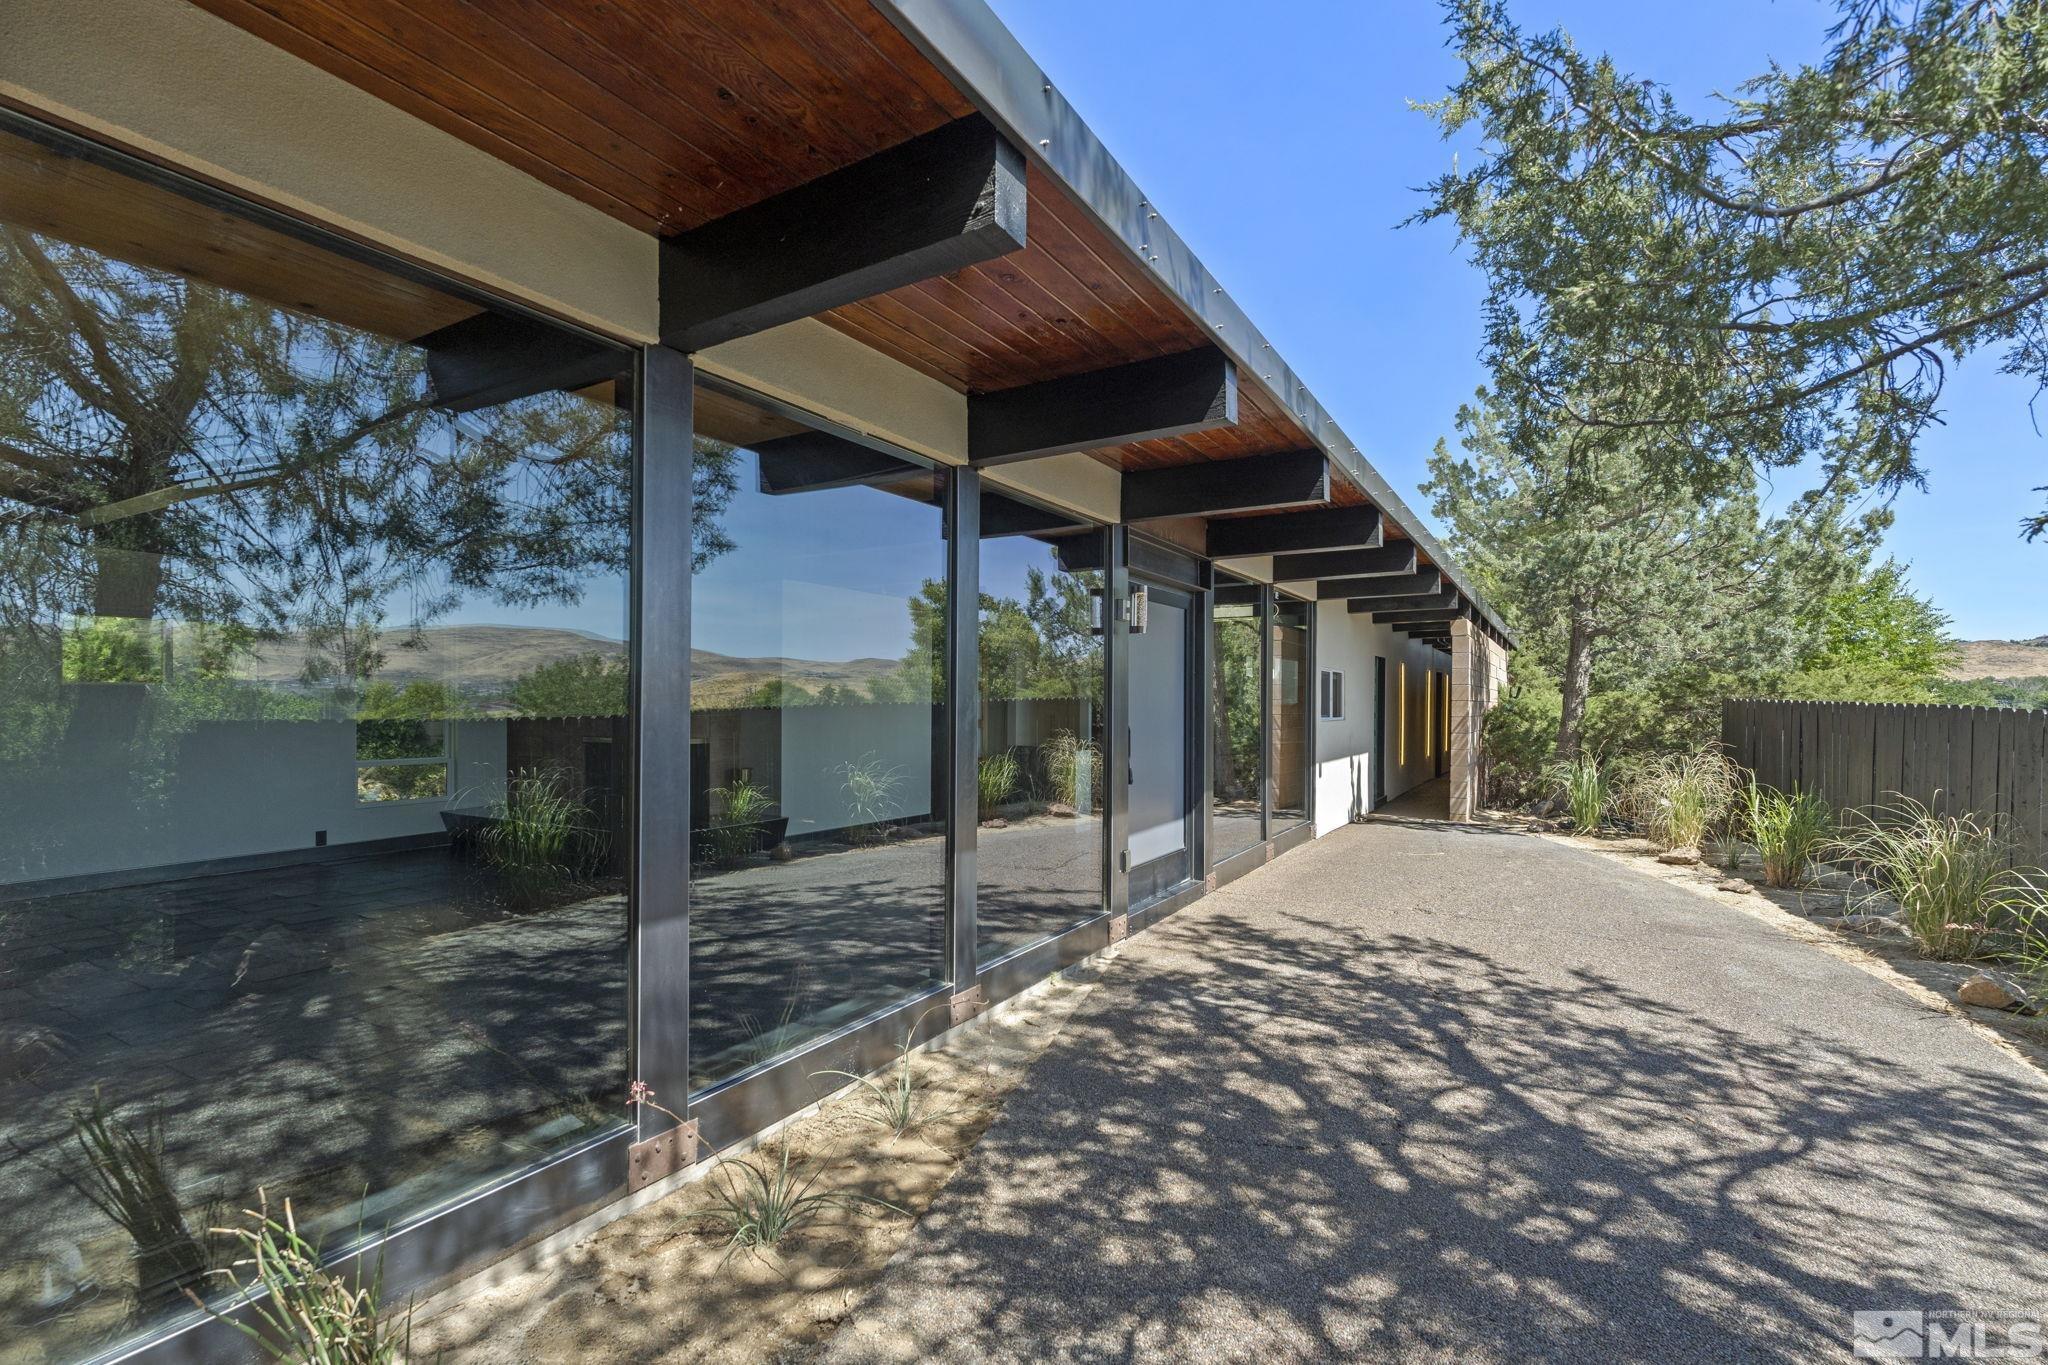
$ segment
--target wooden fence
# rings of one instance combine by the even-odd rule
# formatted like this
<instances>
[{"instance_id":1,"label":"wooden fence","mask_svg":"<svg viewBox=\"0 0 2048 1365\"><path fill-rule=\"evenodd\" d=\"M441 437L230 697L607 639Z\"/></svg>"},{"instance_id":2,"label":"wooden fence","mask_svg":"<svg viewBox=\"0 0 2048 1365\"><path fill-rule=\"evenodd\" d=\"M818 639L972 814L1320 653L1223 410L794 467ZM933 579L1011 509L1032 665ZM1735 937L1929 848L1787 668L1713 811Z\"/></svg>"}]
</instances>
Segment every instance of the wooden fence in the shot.
<instances>
[{"instance_id":1,"label":"wooden fence","mask_svg":"<svg viewBox=\"0 0 2048 1365\"><path fill-rule=\"evenodd\" d=\"M2002 820L2023 863L2048 863L2048 711L1959 706L1757 700L1724 701L1723 741L1734 761L1755 772L1759 783L1787 791L1795 787L1820 795L1839 811L1895 803L1901 796L1916 799L1939 813L1966 813Z\"/></svg>"}]
</instances>

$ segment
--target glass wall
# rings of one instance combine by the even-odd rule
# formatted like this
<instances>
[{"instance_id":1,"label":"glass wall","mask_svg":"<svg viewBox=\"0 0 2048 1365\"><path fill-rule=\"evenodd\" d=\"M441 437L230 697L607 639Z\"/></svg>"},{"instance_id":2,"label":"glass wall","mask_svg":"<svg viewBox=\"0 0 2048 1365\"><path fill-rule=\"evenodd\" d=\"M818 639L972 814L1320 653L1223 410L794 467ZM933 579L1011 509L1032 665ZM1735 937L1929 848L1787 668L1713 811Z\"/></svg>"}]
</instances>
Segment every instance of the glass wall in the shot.
<instances>
[{"instance_id":1,"label":"glass wall","mask_svg":"<svg viewBox=\"0 0 2048 1365\"><path fill-rule=\"evenodd\" d=\"M1310 603L1283 596L1277 598L1271 632L1271 692L1272 726L1268 751L1272 788L1272 810L1274 831L1306 819L1311 758L1309 748L1312 675L1310 670L1309 627Z\"/></svg>"},{"instance_id":2,"label":"glass wall","mask_svg":"<svg viewBox=\"0 0 2048 1365\"><path fill-rule=\"evenodd\" d=\"M1218 572L1212 598L1212 661L1211 742L1212 860L1218 862L1262 841L1262 713L1261 709L1262 643L1261 591L1258 586Z\"/></svg>"},{"instance_id":3,"label":"glass wall","mask_svg":"<svg viewBox=\"0 0 2048 1365\"><path fill-rule=\"evenodd\" d=\"M258 1199L290 1200L304 1234L333 1248L621 1122L624 1085L630 421L619 401L625 356L580 341L575 393L527 376L500 320L466 301L0 132L0 1025L0 1354L26 1359L81 1357L177 1314L235 1253L212 1229Z\"/></svg>"},{"instance_id":4,"label":"glass wall","mask_svg":"<svg viewBox=\"0 0 2048 1365\"><path fill-rule=\"evenodd\" d=\"M696 397L696 545L691 622L692 730L691 1056L696 1087L714 1084L945 979L944 692L946 578L940 474L800 423L761 404L701 386Z\"/></svg>"},{"instance_id":5,"label":"glass wall","mask_svg":"<svg viewBox=\"0 0 2048 1365\"><path fill-rule=\"evenodd\" d=\"M982 505L980 640L981 706L978 768L977 952L985 962L1092 918L1103 910L1105 709L1101 596L1105 536L1100 530L1057 526L1060 517L992 493Z\"/></svg>"}]
</instances>

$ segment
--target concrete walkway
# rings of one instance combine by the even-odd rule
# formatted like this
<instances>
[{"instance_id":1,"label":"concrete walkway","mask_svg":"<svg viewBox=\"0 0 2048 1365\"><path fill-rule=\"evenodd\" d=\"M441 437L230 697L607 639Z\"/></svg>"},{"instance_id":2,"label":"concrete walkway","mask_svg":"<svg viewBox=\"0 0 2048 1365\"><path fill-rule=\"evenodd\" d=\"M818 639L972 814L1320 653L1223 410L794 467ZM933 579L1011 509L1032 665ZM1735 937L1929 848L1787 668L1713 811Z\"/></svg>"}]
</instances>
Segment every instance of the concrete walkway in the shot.
<instances>
[{"instance_id":1,"label":"concrete walkway","mask_svg":"<svg viewBox=\"0 0 2048 1365\"><path fill-rule=\"evenodd\" d=\"M1349 827L1238 882L1132 941L938 1201L876 1290L823 1352L828 1360L1623 1360L1848 1359L1852 1309L2048 1309L2048 1082L1956 1019L1754 918L1590 855L1526 836L1442 825L1381 823Z\"/></svg>"}]
</instances>

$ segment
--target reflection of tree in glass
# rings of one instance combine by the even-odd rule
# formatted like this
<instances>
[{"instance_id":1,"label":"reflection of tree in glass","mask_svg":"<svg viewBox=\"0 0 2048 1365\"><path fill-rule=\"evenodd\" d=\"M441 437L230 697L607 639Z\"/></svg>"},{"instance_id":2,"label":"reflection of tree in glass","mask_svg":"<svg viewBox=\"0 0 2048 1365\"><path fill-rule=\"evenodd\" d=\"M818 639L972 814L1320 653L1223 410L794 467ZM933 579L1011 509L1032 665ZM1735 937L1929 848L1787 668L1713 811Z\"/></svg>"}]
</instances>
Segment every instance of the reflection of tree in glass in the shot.
<instances>
[{"instance_id":1,"label":"reflection of tree in glass","mask_svg":"<svg viewBox=\"0 0 2048 1365\"><path fill-rule=\"evenodd\" d=\"M1225 618L1216 622L1215 639L1221 694L1218 698L1218 718L1224 726L1227 770L1219 796L1240 799L1256 796L1260 738L1260 639L1256 620Z\"/></svg>"},{"instance_id":2,"label":"reflection of tree in glass","mask_svg":"<svg viewBox=\"0 0 2048 1365\"><path fill-rule=\"evenodd\" d=\"M981 597L980 657L982 696L993 699L1083 699L1100 702L1102 687L1101 642L1094 636L1094 574L1046 573L1037 567L1026 569L1024 601L984 593ZM905 700L926 694L937 700L943 689L942 655L946 600L944 583L928 579L909 604L913 643L895 674L870 681L869 692L874 700Z\"/></svg>"},{"instance_id":3,"label":"reflection of tree in glass","mask_svg":"<svg viewBox=\"0 0 2048 1365\"><path fill-rule=\"evenodd\" d=\"M625 656L592 653L547 662L512 680L506 700L520 715L536 717L584 717L624 715L627 706L629 666Z\"/></svg>"},{"instance_id":4,"label":"reflection of tree in glass","mask_svg":"<svg viewBox=\"0 0 2048 1365\"><path fill-rule=\"evenodd\" d=\"M0 676L24 685L0 705L0 731L33 730L42 762L70 772L99 770L124 805L154 792L181 719L159 688L74 688L59 697L67 622L212 622L193 675L220 679L257 644L295 638L305 649L300 683L359 690L382 666L379 629L395 601L415 631L474 596L512 607L579 602L591 577L623 575L628 552L628 422L615 406L549 392L487 411L453 415L433 410L419 348L0 224ZM105 655L73 660L133 679L136 662ZM717 554L714 512L700 542ZM716 469L706 474L714 503L720 486Z\"/></svg>"}]
</instances>

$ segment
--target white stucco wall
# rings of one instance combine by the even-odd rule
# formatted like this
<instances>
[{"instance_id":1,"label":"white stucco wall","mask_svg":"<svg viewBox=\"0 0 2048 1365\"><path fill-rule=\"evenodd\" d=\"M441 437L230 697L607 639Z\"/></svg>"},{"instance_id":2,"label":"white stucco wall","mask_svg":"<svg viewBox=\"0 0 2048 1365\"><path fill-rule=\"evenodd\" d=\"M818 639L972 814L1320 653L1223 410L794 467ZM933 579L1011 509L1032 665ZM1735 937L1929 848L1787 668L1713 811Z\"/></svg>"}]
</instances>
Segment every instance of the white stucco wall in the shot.
<instances>
[{"instance_id":1,"label":"white stucco wall","mask_svg":"<svg viewBox=\"0 0 2048 1365\"><path fill-rule=\"evenodd\" d=\"M1317 604L1317 685L1323 669L1340 669L1344 674L1344 718L1316 721L1316 831L1319 838L1370 809L1373 764L1385 762L1387 797L1395 797L1436 775L1435 737L1425 741L1425 691L1429 670L1445 673L1450 659L1422 643L1348 611L1344 601ZM1389 701L1386 728L1387 754L1373 754L1374 658L1387 659ZM1406 664L1407 761L1402 762L1401 719L1397 706Z\"/></svg>"}]
</instances>

